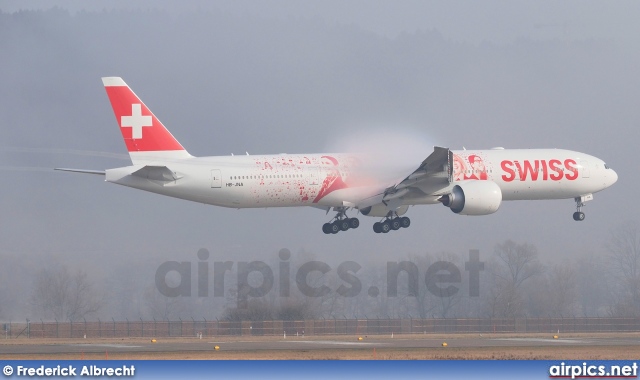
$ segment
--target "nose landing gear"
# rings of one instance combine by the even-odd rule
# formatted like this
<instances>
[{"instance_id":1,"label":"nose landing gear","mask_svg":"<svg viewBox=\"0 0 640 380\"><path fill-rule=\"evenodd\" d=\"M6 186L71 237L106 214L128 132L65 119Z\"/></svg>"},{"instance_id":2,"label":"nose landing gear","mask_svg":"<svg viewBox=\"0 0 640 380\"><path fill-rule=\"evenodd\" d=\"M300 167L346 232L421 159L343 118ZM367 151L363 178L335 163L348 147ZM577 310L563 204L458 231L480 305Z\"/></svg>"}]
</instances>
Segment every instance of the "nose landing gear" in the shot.
<instances>
[{"instance_id":1,"label":"nose landing gear","mask_svg":"<svg viewBox=\"0 0 640 380\"><path fill-rule=\"evenodd\" d=\"M585 215L581 208L585 206L585 202L593 199L593 195L592 194L588 194L588 195L578 197L574 198L574 199L576 203L576 207L577 211L573 213L573 219L576 221L582 221L585 219Z\"/></svg>"}]
</instances>

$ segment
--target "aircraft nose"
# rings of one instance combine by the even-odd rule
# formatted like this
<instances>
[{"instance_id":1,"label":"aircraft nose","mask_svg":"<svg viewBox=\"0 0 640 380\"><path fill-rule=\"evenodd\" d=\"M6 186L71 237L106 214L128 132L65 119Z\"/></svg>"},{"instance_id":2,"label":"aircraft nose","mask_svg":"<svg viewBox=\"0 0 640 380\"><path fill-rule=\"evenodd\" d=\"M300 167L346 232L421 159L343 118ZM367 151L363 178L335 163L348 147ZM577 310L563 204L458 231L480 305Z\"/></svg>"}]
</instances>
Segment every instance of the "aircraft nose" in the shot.
<instances>
[{"instance_id":1,"label":"aircraft nose","mask_svg":"<svg viewBox=\"0 0 640 380\"><path fill-rule=\"evenodd\" d=\"M618 176L616 172L612 169L610 169L610 174L607 176L610 178L609 181L610 182L609 185L610 186L617 182L618 178Z\"/></svg>"}]
</instances>

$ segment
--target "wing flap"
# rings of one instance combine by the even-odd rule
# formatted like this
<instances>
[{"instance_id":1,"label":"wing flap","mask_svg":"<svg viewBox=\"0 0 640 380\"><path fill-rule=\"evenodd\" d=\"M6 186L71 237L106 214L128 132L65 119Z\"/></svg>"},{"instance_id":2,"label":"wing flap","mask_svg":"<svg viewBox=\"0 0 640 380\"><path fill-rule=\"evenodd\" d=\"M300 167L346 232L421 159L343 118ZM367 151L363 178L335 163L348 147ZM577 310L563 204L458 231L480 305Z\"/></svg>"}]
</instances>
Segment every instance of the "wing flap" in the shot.
<instances>
[{"instance_id":1,"label":"wing flap","mask_svg":"<svg viewBox=\"0 0 640 380\"><path fill-rule=\"evenodd\" d=\"M361 209L383 203L389 206L393 204L403 205L403 200L408 198L415 199L431 195L435 192L447 187L451 181L451 164L453 153L447 148L436 146L431 154L421 162L419 166L402 180L397 183L358 201L356 206Z\"/></svg>"},{"instance_id":2,"label":"wing flap","mask_svg":"<svg viewBox=\"0 0 640 380\"><path fill-rule=\"evenodd\" d=\"M450 163L452 158L452 154L448 148L438 147L436 146L431 154L420 164L418 168L399 183L392 187L387 189L387 193L395 193L401 190L417 186L424 182L429 182L432 184L447 184L450 180Z\"/></svg>"},{"instance_id":3,"label":"wing flap","mask_svg":"<svg viewBox=\"0 0 640 380\"><path fill-rule=\"evenodd\" d=\"M450 169L453 155L448 148L434 146L434 151L428 157L424 159L416 169L408 175L404 177L399 177L396 182L391 182L384 191L386 193L392 192L427 181L431 184L446 184L451 181L451 176Z\"/></svg>"}]
</instances>

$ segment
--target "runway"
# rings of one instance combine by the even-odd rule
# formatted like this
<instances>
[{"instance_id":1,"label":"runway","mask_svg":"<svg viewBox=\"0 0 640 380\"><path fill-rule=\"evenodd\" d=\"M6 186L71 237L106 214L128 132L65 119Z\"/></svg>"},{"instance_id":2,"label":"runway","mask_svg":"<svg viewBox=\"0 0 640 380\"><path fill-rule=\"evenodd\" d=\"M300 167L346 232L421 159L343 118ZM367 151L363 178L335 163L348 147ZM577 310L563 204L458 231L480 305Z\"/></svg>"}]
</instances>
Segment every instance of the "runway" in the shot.
<instances>
[{"instance_id":1,"label":"runway","mask_svg":"<svg viewBox=\"0 0 640 380\"><path fill-rule=\"evenodd\" d=\"M307 338L301 337L241 337L222 339L169 338L161 339L154 343L149 339L99 339L84 341L60 341L53 339L38 339L8 340L0 341L0 356L6 358L27 358L32 355L40 357L44 355L54 357L67 354L87 354L114 355L127 357L145 353L152 357L156 354L173 354L222 352L243 354L262 353L270 351L295 352L330 351L352 351L376 349L380 350L409 352L442 349L443 342L447 342L447 349L459 352L479 350L492 350L506 352L513 348L550 349L587 347L597 352L606 347L619 347L635 353L640 352L640 336L636 334L617 334L613 336L597 335L593 336L560 337L556 340L551 336L510 336L503 337L489 336L437 337L429 336L365 337L361 340L356 337L335 336L326 338L320 337Z\"/></svg>"}]
</instances>

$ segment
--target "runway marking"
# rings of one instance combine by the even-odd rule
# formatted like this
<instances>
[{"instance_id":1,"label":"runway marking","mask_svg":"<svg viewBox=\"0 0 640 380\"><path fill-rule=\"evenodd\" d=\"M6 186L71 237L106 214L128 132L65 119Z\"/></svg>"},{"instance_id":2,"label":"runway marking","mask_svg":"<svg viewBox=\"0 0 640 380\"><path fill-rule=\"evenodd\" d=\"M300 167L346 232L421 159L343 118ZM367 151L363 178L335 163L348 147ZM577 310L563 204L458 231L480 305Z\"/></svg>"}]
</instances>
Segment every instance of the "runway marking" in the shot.
<instances>
[{"instance_id":1,"label":"runway marking","mask_svg":"<svg viewBox=\"0 0 640 380\"><path fill-rule=\"evenodd\" d=\"M112 348L141 348L145 346L142 346L131 345L111 344L69 344L65 346L78 347L91 347Z\"/></svg>"},{"instance_id":2,"label":"runway marking","mask_svg":"<svg viewBox=\"0 0 640 380\"><path fill-rule=\"evenodd\" d=\"M350 346L352 345L356 346L363 345L389 345L385 343L381 343L359 342L352 342L330 341L289 341L289 343L297 343L316 344L337 345L346 345Z\"/></svg>"},{"instance_id":3,"label":"runway marking","mask_svg":"<svg viewBox=\"0 0 640 380\"><path fill-rule=\"evenodd\" d=\"M497 338L490 340L499 341L511 341L532 342L555 343L580 344L590 343L589 341L574 339L558 339L536 338Z\"/></svg>"},{"instance_id":4,"label":"runway marking","mask_svg":"<svg viewBox=\"0 0 640 380\"><path fill-rule=\"evenodd\" d=\"M233 344L256 343L282 344L296 343L319 344L326 344L340 346L345 346L354 345L358 346L365 345L377 345L386 346L390 344L386 343L360 342L342 342L330 340L289 340L269 341L251 340L253 341L231 342L206 342L209 344Z\"/></svg>"}]
</instances>

